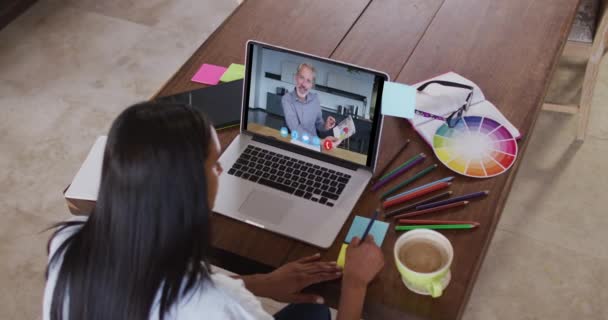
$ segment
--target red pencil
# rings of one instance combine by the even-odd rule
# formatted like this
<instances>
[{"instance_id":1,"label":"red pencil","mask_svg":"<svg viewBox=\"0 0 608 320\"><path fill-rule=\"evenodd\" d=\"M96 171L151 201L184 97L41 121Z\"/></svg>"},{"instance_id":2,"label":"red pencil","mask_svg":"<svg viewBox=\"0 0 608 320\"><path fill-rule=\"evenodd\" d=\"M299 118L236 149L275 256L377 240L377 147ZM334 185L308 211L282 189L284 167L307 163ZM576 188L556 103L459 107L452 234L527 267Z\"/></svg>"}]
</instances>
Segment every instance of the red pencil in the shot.
<instances>
[{"instance_id":1,"label":"red pencil","mask_svg":"<svg viewBox=\"0 0 608 320\"><path fill-rule=\"evenodd\" d=\"M453 203L447 205L439 206L423 210L416 211L404 214L398 215L393 218L397 219L408 218L434 212L452 208L466 205L470 202L468 201L463 201L459 202Z\"/></svg>"},{"instance_id":2,"label":"red pencil","mask_svg":"<svg viewBox=\"0 0 608 320\"><path fill-rule=\"evenodd\" d=\"M423 220L403 219L399 219L398 222L400 224L421 225L446 224L444 225L459 224L469 224L478 226L479 222L471 221L467 221L445 220Z\"/></svg>"},{"instance_id":3,"label":"red pencil","mask_svg":"<svg viewBox=\"0 0 608 320\"><path fill-rule=\"evenodd\" d=\"M385 209L419 197L438 190L446 188L452 184L449 182L440 182L442 183L435 184L423 189L417 191L392 200L383 202L383 208Z\"/></svg>"}]
</instances>

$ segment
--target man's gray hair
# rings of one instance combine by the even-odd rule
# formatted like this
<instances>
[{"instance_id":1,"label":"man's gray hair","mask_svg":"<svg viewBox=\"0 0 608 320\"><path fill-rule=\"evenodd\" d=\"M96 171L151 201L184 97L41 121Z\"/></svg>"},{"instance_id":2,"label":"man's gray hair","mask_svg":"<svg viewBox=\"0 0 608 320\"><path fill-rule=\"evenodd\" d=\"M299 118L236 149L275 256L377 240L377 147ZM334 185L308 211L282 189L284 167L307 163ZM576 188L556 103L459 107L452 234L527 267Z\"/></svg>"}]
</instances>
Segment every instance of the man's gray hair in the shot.
<instances>
[{"instance_id":1,"label":"man's gray hair","mask_svg":"<svg viewBox=\"0 0 608 320\"><path fill-rule=\"evenodd\" d=\"M313 72L313 81L316 77L316 70L311 64L307 63L302 63L298 66L297 70L297 74L300 74L301 70L305 67L309 69Z\"/></svg>"}]
</instances>

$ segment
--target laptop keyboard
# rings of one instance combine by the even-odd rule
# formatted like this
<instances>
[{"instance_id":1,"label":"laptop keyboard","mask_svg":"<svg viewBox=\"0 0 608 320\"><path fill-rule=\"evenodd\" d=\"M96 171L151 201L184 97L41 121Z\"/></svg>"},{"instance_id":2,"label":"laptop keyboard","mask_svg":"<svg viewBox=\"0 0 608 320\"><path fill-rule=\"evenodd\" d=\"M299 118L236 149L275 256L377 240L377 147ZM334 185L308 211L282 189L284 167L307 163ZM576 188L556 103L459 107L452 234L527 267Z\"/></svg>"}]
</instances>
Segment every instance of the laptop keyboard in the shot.
<instances>
[{"instance_id":1,"label":"laptop keyboard","mask_svg":"<svg viewBox=\"0 0 608 320\"><path fill-rule=\"evenodd\" d=\"M351 176L340 172L306 162L253 146L248 146L243 152L227 173L257 183L322 204L332 207L343 191Z\"/></svg>"}]
</instances>

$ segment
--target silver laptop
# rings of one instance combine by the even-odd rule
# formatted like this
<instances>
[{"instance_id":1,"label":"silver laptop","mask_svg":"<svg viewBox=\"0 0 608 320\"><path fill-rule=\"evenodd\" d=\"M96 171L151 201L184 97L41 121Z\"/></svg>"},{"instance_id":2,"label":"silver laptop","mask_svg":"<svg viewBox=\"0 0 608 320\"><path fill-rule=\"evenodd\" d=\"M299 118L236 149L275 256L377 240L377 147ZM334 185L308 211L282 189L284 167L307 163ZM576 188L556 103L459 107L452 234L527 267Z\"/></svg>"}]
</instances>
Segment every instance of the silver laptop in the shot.
<instances>
[{"instance_id":1,"label":"silver laptop","mask_svg":"<svg viewBox=\"0 0 608 320\"><path fill-rule=\"evenodd\" d=\"M384 81L388 80L388 74L255 41L248 41L247 46L240 133L219 158L224 171L220 178L218 197L215 203L214 212L323 248L330 247L368 183L375 168L382 125L381 100Z\"/></svg>"}]
</instances>

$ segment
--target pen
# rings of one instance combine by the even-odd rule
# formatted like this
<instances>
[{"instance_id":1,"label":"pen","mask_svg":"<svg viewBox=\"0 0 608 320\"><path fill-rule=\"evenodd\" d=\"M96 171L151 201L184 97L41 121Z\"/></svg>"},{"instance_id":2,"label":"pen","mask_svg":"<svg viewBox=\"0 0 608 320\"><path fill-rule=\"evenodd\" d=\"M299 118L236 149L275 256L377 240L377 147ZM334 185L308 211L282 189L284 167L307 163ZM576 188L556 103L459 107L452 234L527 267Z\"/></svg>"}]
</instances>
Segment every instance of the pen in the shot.
<instances>
[{"instance_id":1,"label":"pen","mask_svg":"<svg viewBox=\"0 0 608 320\"><path fill-rule=\"evenodd\" d=\"M374 213L361 238L361 241L364 241L366 236L367 236L373 224L377 218L379 213L379 211L377 208Z\"/></svg>"}]
</instances>

